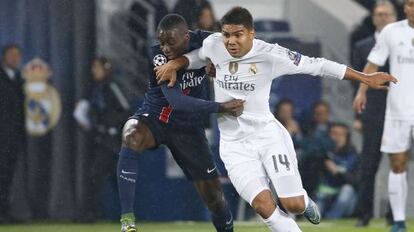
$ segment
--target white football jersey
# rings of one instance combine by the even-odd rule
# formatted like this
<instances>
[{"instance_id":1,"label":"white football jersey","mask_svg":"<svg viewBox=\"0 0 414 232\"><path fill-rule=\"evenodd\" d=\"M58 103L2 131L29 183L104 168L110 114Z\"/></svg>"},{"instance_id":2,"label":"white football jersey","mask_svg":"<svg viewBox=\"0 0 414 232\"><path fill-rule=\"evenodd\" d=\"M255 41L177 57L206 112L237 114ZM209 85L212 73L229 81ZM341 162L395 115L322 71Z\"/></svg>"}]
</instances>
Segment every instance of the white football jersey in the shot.
<instances>
[{"instance_id":1,"label":"white football jersey","mask_svg":"<svg viewBox=\"0 0 414 232\"><path fill-rule=\"evenodd\" d=\"M389 60L391 74L399 80L398 84L391 84L387 97L386 115L384 116L388 119L401 120L414 120L414 48L414 28L410 27L407 20L403 20L388 25L382 30L378 37L377 42L368 57L368 61L380 66L384 65L388 57Z\"/></svg>"},{"instance_id":2,"label":"white football jersey","mask_svg":"<svg viewBox=\"0 0 414 232\"><path fill-rule=\"evenodd\" d=\"M214 33L204 40L203 45L200 49L186 55L190 63L188 68L194 68L200 65L209 59L215 65L216 71L216 77L214 81L215 97L215 101L220 102L224 102L233 99L240 99L245 100L243 114L238 117L234 117L227 114L221 114L218 119L218 123L220 131L221 137L224 141L233 141L240 140L260 131L268 124L276 120L270 110L269 103L269 98L272 80L280 76L284 75L301 73L333 78L342 79L346 70L346 66L320 58L311 58L289 50L276 44L270 44L258 39L254 39L252 49L244 56L240 58L234 58L227 51L224 45L221 33Z\"/></svg>"}]
</instances>

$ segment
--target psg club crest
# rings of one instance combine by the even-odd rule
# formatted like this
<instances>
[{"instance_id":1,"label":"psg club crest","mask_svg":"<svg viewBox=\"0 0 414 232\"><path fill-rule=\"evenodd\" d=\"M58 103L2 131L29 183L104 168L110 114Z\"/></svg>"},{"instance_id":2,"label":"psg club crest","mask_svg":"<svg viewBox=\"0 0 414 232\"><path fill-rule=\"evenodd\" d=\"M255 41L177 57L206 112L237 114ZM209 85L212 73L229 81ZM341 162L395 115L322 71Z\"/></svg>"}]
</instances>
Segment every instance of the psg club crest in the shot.
<instances>
[{"instance_id":1,"label":"psg club crest","mask_svg":"<svg viewBox=\"0 0 414 232\"><path fill-rule=\"evenodd\" d=\"M38 58L35 58L25 65L23 72L23 76L26 80L24 87L26 97L25 101L26 117L26 129L29 134L33 136L40 136L44 135L56 126L59 120L61 113L61 103L59 95L57 91L48 81L52 73L52 72L48 65L42 60Z\"/></svg>"},{"instance_id":2,"label":"psg club crest","mask_svg":"<svg viewBox=\"0 0 414 232\"><path fill-rule=\"evenodd\" d=\"M238 63L236 62L230 62L229 67L229 71L232 75L236 73L238 70Z\"/></svg>"},{"instance_id":3,"label":"psg club crest","mask_svg":"<svg viewBox=\"0 0 414 232\"><path fill-rule=\"evenodd\" d=\"M163 65L167 63L167 59L164 55L160 54L158 54L153 58L153 62L154 66L157 66L155 67Z\"/></svg>"}]
</instances>

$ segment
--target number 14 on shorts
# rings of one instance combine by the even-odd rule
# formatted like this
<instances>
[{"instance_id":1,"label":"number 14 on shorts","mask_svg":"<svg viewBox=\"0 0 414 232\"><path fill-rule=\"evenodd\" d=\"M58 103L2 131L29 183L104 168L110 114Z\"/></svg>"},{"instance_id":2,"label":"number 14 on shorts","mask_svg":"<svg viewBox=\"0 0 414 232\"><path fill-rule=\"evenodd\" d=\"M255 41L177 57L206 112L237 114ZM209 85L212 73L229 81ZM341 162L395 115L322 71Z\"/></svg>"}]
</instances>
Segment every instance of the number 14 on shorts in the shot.
<instances>
[{"instance_id":1,"label":"number 14 on shorts","mask_svg":"<svg viewBox=\"0 0 414 232\"><path fill-rule=\"evenodd\" d=\"M285 154L277 154L279 155L274 155L272 156L274 168L278 176L282 176L293 175L294 173L292 165L291 167L292 163L289 160L289 156Z\"/></svg>"}]
</instances>

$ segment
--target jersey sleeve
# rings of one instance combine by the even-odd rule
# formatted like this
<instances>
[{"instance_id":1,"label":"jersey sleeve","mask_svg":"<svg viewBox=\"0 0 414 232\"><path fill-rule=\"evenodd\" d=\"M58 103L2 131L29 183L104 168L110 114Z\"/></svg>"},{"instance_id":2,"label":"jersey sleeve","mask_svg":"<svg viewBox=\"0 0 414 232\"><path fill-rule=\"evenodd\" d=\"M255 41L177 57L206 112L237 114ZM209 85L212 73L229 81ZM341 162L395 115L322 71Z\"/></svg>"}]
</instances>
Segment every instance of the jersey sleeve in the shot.
<instances>
[{"instance_id":1,"label":"jersey sleeve","mask_svg":"<svg viewBox=\"0 0 414 232\"><path fill-rule=\"evenodd\" d=\"M179 85L176 83L174 87L170 88L165 83L160 86L163 93L167 100L174 110L195 113L217 113L219 109L219 103L213 101L209 101L197 98L190 96L184 95Z\"/></svg>"},{"instance_id":2,"label":"jersey sleeve","mask_svg":"<svg viewBox=\"0 0 414 232\"><path fill-rule=\"evenodd\" d=\"M154 69L156 66L160 66L166 64L168 61L167 57L164 55L159 46L153 46L150 51L149 58L148 57L149 62L148 65L149 65L148 69L149 67L148 73L149 71L148 79L149 77L149 83L151 87L154 87L158 85L156 79L156 75L154 71Z\"/></svg>"},{"instance_id":3,"label":"jersey sleeve","mask_svg":"<svg viewBox=\"0 0 414 232\"><path fill-rule=\"evenodd\" d=\"M388 36L390 33L390 27L386 26L380 33L378 37L375 45L371 51L368 57L368 61L375 64L379 66L381 66L385 65L387 59L390 53L390 49L388 41Z\"/></svg>"},{"instance_id":4,"label":"jersey sleeve","mask_svg":"<svg viewBox=\"0 0 414 232\"><path fill-rule=\"evenodd\" d=\"M280 46L276 44L272 45L274 46L270 54L272 58L272 77L275 78L283 75L300 74L307 74L315 76L319 76L327 78L343 79L346 71L347 66L322 58L315 58L306 56L299 53Z\"/></svg>"},{"instance_id":5,"label":"jersey sleeve","mask_svg":"<svg viewBox=\"0 0 414 232\"><path fill-rule=\"evenodd\" d=\"M198 49L196 49L184 55L188 60L189 64L187 69L198 69L204 67L207 63L210 56L211 51L213 48L214 38L215 34L211 34L213 35L209 35L205 40L204 38L203 45Z\"/></svg>"}]
</instances>

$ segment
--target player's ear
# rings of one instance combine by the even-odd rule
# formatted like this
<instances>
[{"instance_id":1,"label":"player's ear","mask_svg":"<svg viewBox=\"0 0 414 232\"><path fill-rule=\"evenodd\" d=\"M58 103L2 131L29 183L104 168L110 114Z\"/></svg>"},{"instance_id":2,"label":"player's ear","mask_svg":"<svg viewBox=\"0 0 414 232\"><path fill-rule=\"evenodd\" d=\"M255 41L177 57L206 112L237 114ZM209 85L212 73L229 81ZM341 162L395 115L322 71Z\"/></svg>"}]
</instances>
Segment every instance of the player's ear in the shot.
<instances>
[{"instance_id":1,"label":"player's ear","mask_svg":"<svg viewBox=\"0 0 414 232\"><path fill-rule=\"evenodd\" d=\"M184 36L185 40L188 41L189 41L190 37L189 32L187 31Z\"/></svg>"},{"instance_id":2,"label":"player's ear","mask_svg":"<svg viewBox=\"0 0 414 232\"><path fill-rule=\"evenodd\" d=\"M254 28L253 28L249 30L249 33L250 37L254 39L256 37L256 33Z\"/></svg>"}]
</instances>

